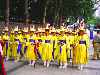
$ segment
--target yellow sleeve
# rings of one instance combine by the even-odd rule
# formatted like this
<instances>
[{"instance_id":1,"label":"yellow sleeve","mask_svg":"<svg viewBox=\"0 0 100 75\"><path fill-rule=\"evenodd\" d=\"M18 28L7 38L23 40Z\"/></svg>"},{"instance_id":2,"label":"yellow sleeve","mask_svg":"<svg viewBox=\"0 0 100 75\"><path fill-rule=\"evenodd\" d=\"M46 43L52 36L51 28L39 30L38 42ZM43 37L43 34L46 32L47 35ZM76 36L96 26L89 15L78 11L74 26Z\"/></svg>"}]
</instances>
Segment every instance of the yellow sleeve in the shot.
<instances>
[{"instance_id":1,"label":"yellow sleeve","mask_svg":"<svg viewBox=\"0 0 100 75\"><path fill-rule=\"evenodd\" d=\"M15 39L14 35L11 35L10 37L10 41L13 42L14 42L14 37Z\"/></svg>"},{"instance_id":2,"label":"yellow sleeve","mask_svg":"<svg viewBox=\"0 0 100 75\"><path fill-rule=\"evenodd\" d=\"M85 35L84 37L86 41L86 45L88 49L90 45L90 40L88 35Z\"/></svg>"},{"instance_id":3,"label":"yellow sleeve","mask_svg":"<svg viewBox=\"0 0 100 75\"><path fill-rule=\"evenodd\" d=\"M70 49L70 42L69 39L71 39L66 36L66 41L67 49Z\"/></svg>"}]
</instances>

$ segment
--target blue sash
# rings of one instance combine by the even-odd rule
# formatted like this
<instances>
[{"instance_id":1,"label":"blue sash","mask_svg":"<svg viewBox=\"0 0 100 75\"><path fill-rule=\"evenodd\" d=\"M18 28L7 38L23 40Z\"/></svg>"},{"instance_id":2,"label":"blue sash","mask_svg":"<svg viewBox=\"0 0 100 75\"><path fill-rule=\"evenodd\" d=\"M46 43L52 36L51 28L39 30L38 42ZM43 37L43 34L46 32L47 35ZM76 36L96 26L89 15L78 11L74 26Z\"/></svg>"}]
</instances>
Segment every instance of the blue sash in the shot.
<instances>
[{"instance_id":1,"label":"blue sash","mask_svg":"<svg viewBox=\"0 0 100 75\"><path fill-rule=\"evenodd\" d=\"M93 39L93 31L90 31L90 39Z\"/></svg>"},{"instance_id":2,"label":"blue sash","mask_svg":"<svg viewBox=\"0 0 100 75\"><path fill-rule=\"evenodd\" d=\"M82 40L81 41L80 39L79 44L86 44L86 41Z\"/></svg>"},{"instance_id":3,"label":"blue sash","mask_svg":"<svg viewBox=\"0 0 100 75\"><path fill-rule=\"evenodd\" d=\"M26 45L24 48L24 52L25 54L28 47Z\"/></svg>"},{"instance_id":4,"label":"blue sash","mask_svg":"<svg viewBox=\"0 0 100 75\"><path fill-rule=\"evenodd\" d=\"M61 45L60 48L60 55L62 51Z\"/></svg>"},{"instance_id":5,"label":"blue sash","mask_svg":"<svg viewBox=\"0 0 100 75\"><path fill-rule=\"evenodd\" d=\"M41 57L40 53L39 53L37 48L35 48L36 53L38 56L40 60L41 58Z\"/></svg>"},{"instance_id":6,"label":"blue sash","mask_svg":"<svg viewBox=\"0 0 100 75\"><path fill-rule=\"evenodd\" d=\"M19 41L19 39L15 39L15 41Z\"/></svg>"},{"instance_id":7,"label":"blue sash","mask_svg":"<svg viewBox=\"0 0 100 75\"><path fill-rule=\"evenodd\" d=\"M29 41L33 43L35 43L35 40L31 39Z\"/></svg>"},{"instance_id":8,"label":"blue sash","mask_svg":"<svg viewBox=\"0 0 100 75\"><path fill-rule=\"evenodd\" d=\"M20 53L22 46L22 44L20 42L18 45L17 53Z\"/></svg>"},{"instance_id":9,"label":"blue sash","mask_svg":"<svg viewBox=\"0 0 100 75\"><path fill-rule=\"evenodd\" d=\"M62 43L66 43L66 40L59 40L61 44Z\"/></svg>"},{"instance_id":10,"label":"blue sash","mask_svg":"<svg viewBox=\"0 0 100 75\"><path fill-rule=\"evenodd\" d=\"M8 50L8 41L6 41L6 50Z\"/></svg>"},{"instance_id":11,"label":"blue sash","mask_svg":"<svg viewBox=\"0 0 100 75\"><path fill-rule=\"evenodd\" d=\"M25 41L27 41L27 38L24 38Z\"/></svg>"},{"instance_id":12,"label":"blue sash","mask_svg":"<svg viewBox=\"0 0 100 75\"><path fill-rule=\"evenodd\" d=\"M50 43L50 40L45 40L45 43Z\"/></svg>"}]
</instances>

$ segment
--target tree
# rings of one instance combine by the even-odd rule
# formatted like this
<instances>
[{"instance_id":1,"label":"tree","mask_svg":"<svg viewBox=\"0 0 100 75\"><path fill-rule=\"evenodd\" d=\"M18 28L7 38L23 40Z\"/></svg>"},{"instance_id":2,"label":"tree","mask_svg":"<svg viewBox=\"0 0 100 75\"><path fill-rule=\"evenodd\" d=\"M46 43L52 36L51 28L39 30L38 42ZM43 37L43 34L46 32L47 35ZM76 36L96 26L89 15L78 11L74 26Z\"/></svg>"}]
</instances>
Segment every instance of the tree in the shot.
<instances>
[{"instance_id":1,"label":"tree","mask_svg":"<svg viewBox=\"0 0 100 75\"><path fill-rule=\"evenodd\" d=\"M63 16L64 17L75 17L75 18L79 16L83 16L86 17L87 20L87 17L91 17L94 11L93 9L94 5L95 4L91 1L93 0L29 0L27 1L29 2L25 3L27 0L10 0L10 18L16 18L15 21L18 22L24 22L24 21L26 17L25 17L27 14L25 13L26 5L28 9L28 13L29 14L28 16L30 20L34 20L39 21L44 23L47 22L53 23L57 24L61 22ZM7 0L1 0L1 5L0 6L6 6L6 4L2 1L9 1ZM1 11L4 11L2 10L4 9L0 8ZM5 4L2 5L2 3L3 3ZM5 14L0 14L3 15ZM12 19L11 21L13 21Z\"/></svg>"}]
</instances>

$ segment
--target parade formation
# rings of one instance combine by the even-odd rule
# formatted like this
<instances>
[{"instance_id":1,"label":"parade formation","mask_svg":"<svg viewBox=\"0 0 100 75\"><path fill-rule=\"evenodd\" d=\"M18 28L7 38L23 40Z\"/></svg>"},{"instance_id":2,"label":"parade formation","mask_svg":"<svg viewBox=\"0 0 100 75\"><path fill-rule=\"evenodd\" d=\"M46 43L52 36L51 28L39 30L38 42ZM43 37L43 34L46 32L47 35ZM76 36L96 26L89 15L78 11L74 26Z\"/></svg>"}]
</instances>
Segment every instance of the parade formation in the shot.
<instances>
[{"instance_id":1,"label":"parade formation","mask_svg":"<svg viewBox=\"0 0 100 75\"><path fill-rule=\"evenodd\" d=\"M40 60L42 61L44 66L49 67L51 61L56 62L59 66L59 68L66 68L70 61L69 58L71 59L72 57L72 66L77 65L78 69L81 70L84 68L82 67L88 63L88 50L90 41L85 28L81 26L76 29L72 29L67 27L62 26L58 29L53 28L55 27L50 28L48 23L45 28L38 28L37 30L32 26L28 28L29 27L24 27L23 29L19 29L18 26L13 29L10 32L8 28L9 27L5 27L5 28L0 36L0 38L2 41L2 47L3 53L2 51L3 57L5 62L9 60L10 59L12 59L12 61L17 62L22 59L26 59L24 60L28 61L29 65L34 66L35 66L36 62L36 61Z\"/></svg>"}]
</instances>

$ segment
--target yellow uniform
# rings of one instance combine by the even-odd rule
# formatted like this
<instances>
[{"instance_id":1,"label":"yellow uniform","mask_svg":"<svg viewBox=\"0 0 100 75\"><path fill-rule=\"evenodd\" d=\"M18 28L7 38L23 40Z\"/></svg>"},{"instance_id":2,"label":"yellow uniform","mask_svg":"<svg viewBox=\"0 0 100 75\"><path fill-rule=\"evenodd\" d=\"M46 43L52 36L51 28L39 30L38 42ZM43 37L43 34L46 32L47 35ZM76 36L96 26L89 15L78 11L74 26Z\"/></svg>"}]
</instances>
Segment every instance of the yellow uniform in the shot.
<instances>
[{"instance_id":1,"label":"yellow uniform","mask_svg":"<svg viewBox=\"0 0 100 75\"><path fill-rule=\"evenodd\" d=\"M38 55L39 59L42 59L42 55L43 47L43 37L39 37L37 38L38 44Z\"/></svg>"},{"instance_id":2,"label":"yellow uniform","mask_svg":"<svg viewBox=\"0 0 100 75\"><path fill-rule=\"evenodd\" d=\"M22 34L18 34L16 38L16 41L18 45L17 46L17 58L19 61L19 59L21 55L22 49L22 45L23 39Z\"/></svg>"},{"instance_id":3,"label":"yellow uniform","mask_svg":"<svg viewBox=\"0 0 100 75\"><path fill-rule=\"evenodd\" d=\"M14 58L15 59L17 55L17 53L15 47L15 38L14 34L11 34L10 37L10 46L9 44L10 48L10 49L12 53L11 52L12 58Z\"/></svg>"},{"instance_id":4,"label":"yellow uniform","mask_svg":"<svg viewBox=\"0 0 100 75\"><path fill-rule=\"evenodd\" d=\"M23 38L22 51L23 54L24 56L27 50L27 45L28 47L27 43L29 42L30 35L28 34L24 35L23 34Z\"/></svg>"},{"instance_id":5,"label":"yellow uniform","mask_svg":"<svg viewBox=\"0 0 100 75\"><path fill-rule=\"evenodd\" d=\"M4 36L3 34L3 38L4 44L3 51L4 57L8 57L8 59L11 55L11 53L9 45L9 37L6 33Z\"/></svg>"},{"instance_id":6,"label":"yellow uniform","mask_svg":"<svg viewBox=\"0 0 100 75\"><path fill-rule=\"evenodd\" d=\"M34 50L35 44L34 46L35 42L35 36L33 35L31 36L30 37L26 45L27 46L26 55L27 60L31 61L34 60L35 61L36 60L36 56L35 49Z\"/></svg>"},{"instance_id":7,"label":"yellow uniform","mask_svg":"<svg viewBox=\"0 0 100 75\"><path fill-rule=\"evenodd\" d=\"M71 58L71 53L70 49L71 49L70 43L70 39L71 39L69 36L65 35L66 41L66 46L67 54L67 58Z\"/></svg>"},{"instance_id":8,"label":"yellow uniform","mask_svg":"<svg viewBox=\"0 0 100 75\"><path fill-rule=\"evenodd\" d=\"M59 43L58 45L59 38L58 37L60 36L56 36L55 44L54 49L55 47L54 54L54 60L57 60L59 53L60 48L59 47Z\"/></svg>"},{"instance_id":9,"label":"yellow uniform","mask_svg":"<svg viewBox=\"0 0 100 75\"><path fill-rule=\"evenodd\" d=\"M52 53L53 59L55 59L56 55L55 56L55 51L57 43L57 39L56 35L52 35L51 39L51 43L53 52Z\"/></svg>"},{"instance_id":10,"label":"yellow uniform","mask_svg":"<svg viewBox=\"0 0 100 75\"><path fill-rule=\"evenodd\" d=\"M68 37L64 36L60 36L59 39L60 44L59 47L59 58L60 62L65 63L67 62L67 49L71 48L70 47L69 41Z\"/></svg>"},{"instance_id":11,"label":"yellow uniform","mask_svg":"<svg viewBox=\"0 0 100 75\"><path fill-rule=\"evenodd\" d=\"M43 52L42 56L42 60L45 61L49 61L49 63L52 59L52 47L51 40L51 36L44 36L44 42L45 42L43 47L43 51L42 54Z\"/></svg>"},{"instance_id":12,"label":"yellow uniform","mask_svg":"<svg viewBox=\"0 0 100 75\"><path fill-rule=\"evenodd\" d=\"M82 36L77 36L75 39L75 44L74 51L73 60L73 64L87 64L88 62L88 55L89 41L89 37L85 34Z\"/></svg>"}]
</instances>

